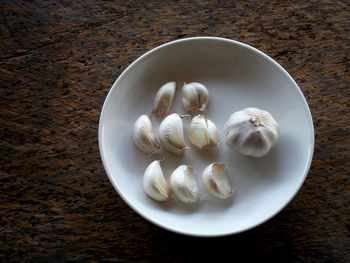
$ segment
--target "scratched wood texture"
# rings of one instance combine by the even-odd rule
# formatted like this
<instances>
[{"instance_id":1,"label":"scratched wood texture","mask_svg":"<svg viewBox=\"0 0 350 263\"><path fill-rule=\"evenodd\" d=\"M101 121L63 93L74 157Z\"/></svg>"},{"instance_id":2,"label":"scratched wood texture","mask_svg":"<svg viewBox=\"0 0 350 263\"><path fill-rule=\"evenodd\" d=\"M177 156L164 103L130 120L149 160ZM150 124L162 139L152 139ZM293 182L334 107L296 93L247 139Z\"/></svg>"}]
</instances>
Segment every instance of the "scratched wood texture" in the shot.
<instances>
[{"instance_id":1,"label":"scratched wood texture","mask_svg":"<svg viewBox=\"0 0 350 263\"><path fill-rule=\"evenodd\" d=\"M349 180L350 168L350 76L349 72L350 42L350 1L138 1L38 1L17 1L1 0L0 5L0 95L0 262L184 262L213 257L218 262L223 256L233 261L238 257L265 259L271 262L350 262L349 216L350 186ZM98 120L103 102L113 82L130 63L145 52L163 43L180 38L205 35L222 37L242 41L263 51L280 63L296 80L309 103L314 120L316 145L313 162L308 176L298 195L282 212L266 223L248 232L220 238L197 238L184 236L166 231L146 221L125 204L112 187L102 167L97 142Z\"/></svg>"}]
</instances>

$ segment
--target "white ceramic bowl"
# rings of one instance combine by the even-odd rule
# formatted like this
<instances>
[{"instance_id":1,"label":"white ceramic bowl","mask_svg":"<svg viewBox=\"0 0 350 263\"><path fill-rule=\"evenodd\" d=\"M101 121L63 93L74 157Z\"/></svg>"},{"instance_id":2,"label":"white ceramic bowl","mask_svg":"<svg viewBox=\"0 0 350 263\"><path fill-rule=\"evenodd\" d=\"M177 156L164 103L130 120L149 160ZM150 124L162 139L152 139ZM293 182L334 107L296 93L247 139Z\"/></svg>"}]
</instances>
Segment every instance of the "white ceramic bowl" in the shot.
<instances>
[{"instance_id":1,"label":"white ceramic bowl","mask_svg":"<svg viewBox=\"0 0 350 263\"><path fill-rule=\"evenodd\" d=\"M304 181L311 164L314 146L314 132L312 118L307 104L300 89L292 78L281 66L268 56L254 48L236 41L211 37L196 37L174 41L153 49L136 60L121 74L112 87L105 101L100 118L99 129L99 146L104 167L111 182L124 201L143 217L161 227L179 233L197 236L219 236L238 233L252 228L268 220L284 208L297 193ZM174 101L169 113L184 113L181 103L181 88L183 82L200 82L207 86L211 96L210 103L205 115L217 124L220 132L220 145L215 149L204 151L189 149L181 158L163 150L153 156L149 156L134 145L131 138L134 122L140 114L151 113L155 94L162 84L173 80L177 81L179 87ZM232 113L251 106L269 111L280 124L280 134L278 142L266 156L259 158L244 156L229 149L224 142L223 125ZM147 197L143 190L142 179L145 168L154 160L165 157L163 168L168 181L171 173L179 164L186 164L192 166L201 190L202 200L197 204L185 204L174 198L165 203L159 203ZM204 168L214 161L225 163L231 180L236 190L234 197L228 200L219 200L206 193L201 182L201 175ZM159 121L154 115L152 119L155 130L158 131ZM190 122L185 120L185 136L190 146L186 128Z\"/></svg>"}]
</instances>

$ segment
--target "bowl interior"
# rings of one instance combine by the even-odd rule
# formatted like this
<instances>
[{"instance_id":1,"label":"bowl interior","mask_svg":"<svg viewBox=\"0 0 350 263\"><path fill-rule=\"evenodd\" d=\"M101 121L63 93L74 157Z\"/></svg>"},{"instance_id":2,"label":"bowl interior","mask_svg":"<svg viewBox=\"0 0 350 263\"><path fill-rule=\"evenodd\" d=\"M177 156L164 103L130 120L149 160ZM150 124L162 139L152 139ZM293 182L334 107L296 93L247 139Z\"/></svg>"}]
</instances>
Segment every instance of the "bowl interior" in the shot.
<instances>
[{"instance_id":1,"label":"bowl interior","mask_svg":"<svg viewBox=\"0 0 350 263\"><path fill-rule=\"evenodd\" d=\"M236 233L249 229L264 222L280 211L295 195L304 181L312 159L314 139L312 119L306 102L299 88L286 71L270 58L255 49L236 41L207 37L186 39L169 43L145 54L128 67L114 84L107 97L101 114L99 132L100 151L105 169L112 183L122 198L137 212L155 224L176 232L199 236L217 236ZM220 144L217 148L204 151L200 151L192 148L179 157L163 150L152 156L140 151L132 142L133 122L142 114L151 113L155 94L161 85L169 81L176 81L178 87L173 104L169 113L185 113L181 104L181 87L184 82L201 82L208 88L211 98L205 115L217 125L220 133ZM266 156L259 158L244 156L230 150L224 143L223 125L231 114L247 107L256 107L269 111L280 124L280 133L278 142ZM201 191L202 199L198 204L184 204L174 198L165 203L159 203L148 198L142 189L142 178L145 169L153 160L164 158L163 169L168 181L171 173L179 164L186 164L192 166ZM219 200L206 193L202 186L201 175L204 168L212 162L224 162L235 190L234 198L227 200ZM184 119L185 137L190 146L187 130L190 121ZM154 128L157 132L160 120L153 115L152 120Z\"/></svg>"}]
</instances>

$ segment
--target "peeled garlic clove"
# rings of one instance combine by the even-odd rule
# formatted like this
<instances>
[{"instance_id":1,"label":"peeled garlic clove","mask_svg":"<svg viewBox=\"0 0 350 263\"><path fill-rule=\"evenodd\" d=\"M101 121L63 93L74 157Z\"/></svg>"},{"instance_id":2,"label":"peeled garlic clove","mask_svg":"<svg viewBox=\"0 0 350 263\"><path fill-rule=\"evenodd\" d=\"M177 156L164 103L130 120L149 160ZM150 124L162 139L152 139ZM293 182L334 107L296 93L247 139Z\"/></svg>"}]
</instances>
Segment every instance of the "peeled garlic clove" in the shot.
<instances>
[{"instance_id":1,"label":"peeled garlic clove","mask_svg":"<svg viewBox=\"0 0 350 263\"><path fill-rule=\"evenodd\" d=\"M173 191L177 198L184 202L189 203L193 203L198 201L200 197L199 193L199 189L194 176L193 173L193 168L185 165L181 165L171 174L170 183Z\"/></svg>"},{"instance_id":2,"label":"peeled garlic clove","mask_svg":"<svg viewBox=\"0 0 350 263\"><path fill-rule=\"evenodd\" d=\"M232 189L229 178L226 172L225 171L225 164L213 163L208 166L207 166L203 172L202 177L202 181L206 189L215 196L222 199L226 199L232 196L234 190Z\"/></svg>"},{"instance_id":3,"label":"peeled garlic clove","mask_svg":"<svg viewBox=\"0 0 350 263\"><path fill-rule=\"evenodd\" d=\"M184 109L188 112L194 112L201 111L203 112L206 108L208 104L209 100L209 93L206 87L200 83L194 82L186 84L187 83L185 83L182 89L182 101Z\"/></svg>"},{"instance_id":4,"label":"peeled garlic clove","mask_svg":"<svg viewBox=\"0 0 350 263\"><path fill-rule=\"evenodd\" d=\"M233 113L225 124L224 126L225 140L227 145L231 148L240 152L241 154L248 155L255 157L261 157L267 154L270 150L277 142L279 131L279 125L269 112L255 108L247 108L243 110Z\"/></svg>"},{"instance_id":5,"label":"peeled garlic clove","mask_svg":"<svg viewBox=\"0 0 350 263\"><path fill-rule=\"evenodd\" d=\"M164 118L159 127L159 134L160 140L163 146L169 151L178 155L182 154L183 151L188 148L186 145L184 137L183 125L182 118L177 114L171 114Z\"/></svg>"},{"instance_id":6,"label":"peeled garlic clove","mask_svg":"<svg viewBox=\"0 0 350 263\"><path fill-rule=\"evenodd\" d=\"M134 125L133 136L133 140L136 145L142 150L148 153L153 153L157 151L160 147L155 134L153 130L152 124L150 118L146 115L141 115L136 121Z\"/></svg>"},{"instance_id":7,"label":"peeled garlic clove","mask_svg":"<svg viewBox=\"0 0 350 263\"><path fill-rule=\"evenodd\" d=\"M166 181L162 170L160 165L160 161L158 160L154 160L146 169L143 178L143 187L148 196L158 201L168 201L171 195L171 191Z\"/></svg>"},{"instance_id":8,"label":"peeled garlic clove","mask_svg":"<svg viewBox=\"0 0 350 263\"><path fill-rule=\"evenodd\" d=\"M189 137L192 143L193 144L200 149L203 149L209 147L216 147L219 142L219 135L218 130L216 126L213 122L201 115L196 115L192 120L190 126L189 133Z\"/></svg>"},{"instance_id":9,"label":"peeled garlic clove","mask_svg":"<svg viewBox=\"0 0 350 263\"><path fill-rule=\"evenodd\" d=\"M168 82L161 87L156 94L154 102L153 113L159 117L164 117L168 112L171 105L173 101L174 96L176 87L176 82Z\"/></svg>"}]
</instances>

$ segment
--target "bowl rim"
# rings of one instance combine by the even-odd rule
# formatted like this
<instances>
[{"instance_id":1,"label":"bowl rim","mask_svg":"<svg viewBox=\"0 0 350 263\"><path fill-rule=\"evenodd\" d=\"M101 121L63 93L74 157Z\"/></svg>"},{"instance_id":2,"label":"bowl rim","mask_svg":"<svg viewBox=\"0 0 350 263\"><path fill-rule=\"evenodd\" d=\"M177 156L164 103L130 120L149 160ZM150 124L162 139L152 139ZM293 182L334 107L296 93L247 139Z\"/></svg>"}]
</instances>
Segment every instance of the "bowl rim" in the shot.
<instances>
[{"instance_id":1,"label":"bowl rim","mask_svg":"<svg viewBox=\"0 0 350 263\"><path fill-rule=\"evenodd\" d=\"M299 191L303 184L309 172L313 158L315 139L314 140L315 134L312 116L310 109L305 97L300 88L291 76L282 66L269 56L256 48L236 40L219 37L207 36L199 36L195 37L189 37L171 41L160 45L146 52L131 63L119 76L113 84L108 93L104 101L100 115L98 130L98 137L99 151L104 169L110 181L114 188L125 203L146 220L166 230L180 234L199 237L216 237L237 234L250 230L259 226L270 220L279 213L292 201ZM195 233L181 230L170 226L153 218L148 217L143 211L138 208L131 202L129 200L119 188L115 182L108 168L105 157L103 143L103 131L102 127L104 112L111 95L117 88L120 81L133 67L148 56L157 51L182 42L195 41L199 40L203 40L222 41L243 47L261 56L271 63L284 73L295 86L299 95L302 99L306 107L304 108L311 128L311 134L310 143L312 147L308 154L308 159L302 176L299 181L298 185L285 203L281 207L259 222L253 224L239 230L229 231L218 233Z\"/></svg>"}]
</instances>

